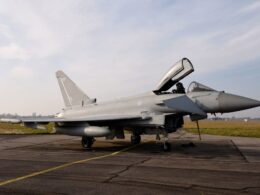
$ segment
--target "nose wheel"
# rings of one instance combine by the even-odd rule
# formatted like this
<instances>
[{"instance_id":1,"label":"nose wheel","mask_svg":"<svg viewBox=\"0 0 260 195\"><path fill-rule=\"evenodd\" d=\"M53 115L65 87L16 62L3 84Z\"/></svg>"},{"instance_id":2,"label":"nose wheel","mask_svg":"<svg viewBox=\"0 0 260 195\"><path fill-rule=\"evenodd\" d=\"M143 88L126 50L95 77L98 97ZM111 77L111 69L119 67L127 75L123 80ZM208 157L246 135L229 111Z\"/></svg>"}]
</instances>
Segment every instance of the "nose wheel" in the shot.
<instances>
[{"instance_id":1,"label":"nose wheel","mask_svg":"<svg viewBox=\"0 0 260 195\"><path fill-rule=\"evenodd\" d=\"M134 145L139 144L141 141L141 136L138 134L132 134L131 137L131 143Z\"/></svg>"},{"instance_id":2,"label":"nose wheel","mask_svg":"<svg viewBox=\"0 0 260 195\"><path fill-rule=\"evenodd\" d=\"M90 149L92 146L95 140L94 137L82 136L82 138L81 143L83 148Z\"/></svg>"}]
</instances>

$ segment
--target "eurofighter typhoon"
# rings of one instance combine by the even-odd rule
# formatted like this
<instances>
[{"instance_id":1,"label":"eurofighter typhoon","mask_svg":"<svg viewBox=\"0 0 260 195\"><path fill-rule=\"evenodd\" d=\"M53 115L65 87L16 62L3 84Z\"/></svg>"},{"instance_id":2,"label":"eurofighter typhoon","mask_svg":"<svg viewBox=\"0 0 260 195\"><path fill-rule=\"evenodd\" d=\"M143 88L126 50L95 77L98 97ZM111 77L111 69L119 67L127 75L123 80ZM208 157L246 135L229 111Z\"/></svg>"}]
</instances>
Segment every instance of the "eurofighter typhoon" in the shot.
<instances>
[{"instance_id":1,"label":"eurofighter typhoon","mask_svg":"<svg viewBox=\"0 0 260 195\"><path fill-rule=\"evenodd\" d=\"M162 148L166 151L170 150L171 146L167 141L168 134L173 132L182 127L184 122L183 117L189 115L192 121L202 120L207 118L207 113L224 113L233 112L260 106L260 101L215 90L197 82L192 82L189 86L187 92L179 81L194 71L193 65L187 58L183 58L172 66L155 88L151 92L132 97L123 98L118 100L107 102L99 102L89 97L65 74L61 71L57 71L56 74L65 105L64 109L53 117L47 118L29 118L1 119L1 122L20 123L29 128L41 129L50 122L54 123L55 132L69 135L82 137L82 146L85 148L90 148L94 142L96 137L118 138L124 139L124 130L128 130L132 133L131 138L131 143L136 144L140 143L142 134L154 134L157 139L163 138L162 144Z\"/></svg>"}]
</instances>

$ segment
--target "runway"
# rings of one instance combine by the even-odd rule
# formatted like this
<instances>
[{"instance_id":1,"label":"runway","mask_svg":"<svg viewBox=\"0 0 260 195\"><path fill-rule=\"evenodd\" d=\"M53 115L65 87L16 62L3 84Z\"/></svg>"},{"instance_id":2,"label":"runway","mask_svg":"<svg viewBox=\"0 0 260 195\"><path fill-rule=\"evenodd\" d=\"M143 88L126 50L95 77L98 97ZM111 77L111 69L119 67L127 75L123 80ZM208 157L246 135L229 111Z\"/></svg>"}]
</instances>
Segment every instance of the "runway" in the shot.
<instances>
[{"instance_id":1,"label":"runway","mask_svg":"<svg viewBox=\"0 0 260 195\"><path fill-rule=\"evenodd\" d=\"M246 138L215 136L203 135L200 142L197 135L181 132L171 135L170 140L172 151L166 153L161 151L160 146L154 142L155 136L142 136L142 144L131 147L129 135L126 140L112 140L98 139L95 143L92 150L81 149L80 138L61 135L0 135L0 194L123 194L246 194L259 194L260 190L260 139L254 138Z\"/></svg>"}]
</instances>

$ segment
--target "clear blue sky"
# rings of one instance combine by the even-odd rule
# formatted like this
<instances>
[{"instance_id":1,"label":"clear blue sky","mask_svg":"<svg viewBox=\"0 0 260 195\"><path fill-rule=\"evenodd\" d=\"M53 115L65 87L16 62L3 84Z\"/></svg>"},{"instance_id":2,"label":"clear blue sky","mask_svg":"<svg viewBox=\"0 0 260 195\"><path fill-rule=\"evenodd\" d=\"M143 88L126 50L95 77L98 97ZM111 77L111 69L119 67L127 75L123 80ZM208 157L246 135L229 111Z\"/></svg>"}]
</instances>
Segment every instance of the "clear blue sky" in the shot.
<instances>
[{"instance_id":1,"label":"clear blue sky","mask_svg":"<svg viewBox=\"0 0 260 195\"><path fill-rule=\"evenodd\" d=\"M259 84L260 76L260 1L241 0L231 1L225 0L205 1L193 0L181 1L163 0L157 1L141 0L112 0L79 1L75 0L28 0L24 1L0 0L0 89L1 93L0 106L0 113L8 113L29 114L33 112L48 114L59 112L63 105L62 100L54 74L56 70L63 69L88 95L101 101L140 93L152 90L163 75L173 63L184 57L188 57L194 64L195 72L183 81L186 85L195 80L214 88L260 100ZM243 116L260 117L260 108L231 114L230 116Z\"/></svg>"}]
</instances>

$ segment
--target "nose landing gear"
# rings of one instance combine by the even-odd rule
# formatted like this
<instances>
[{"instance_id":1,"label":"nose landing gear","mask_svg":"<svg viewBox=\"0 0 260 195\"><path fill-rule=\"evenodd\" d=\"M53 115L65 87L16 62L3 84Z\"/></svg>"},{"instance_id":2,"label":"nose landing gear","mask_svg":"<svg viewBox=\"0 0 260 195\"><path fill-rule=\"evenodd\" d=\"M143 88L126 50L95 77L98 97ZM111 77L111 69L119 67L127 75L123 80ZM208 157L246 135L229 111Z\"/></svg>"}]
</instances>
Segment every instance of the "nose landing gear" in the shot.
<instances>
[{"instance_id":1,"label":"nose landing gear","mask_svg":"<svg viewBox=\"0 0 260 195\"><path fill-rule=\"evenodd\" d=\"M161 145L163 146L161 146L163 151L166 152L172 151L171 150L171 145L168 141L168 134L166 133L164 134L163 135L163 139L162 137L163 141L159 143L163 144ZM161 140L160 136L158 133L156 136L156 140L159 141Z\"/></svg>"},{"instance_id":2,"label":"nose landing gear","mask_svg":"<svg viewBox=\"0 0 260 195\"><path fill-rule=\"evenodd\" d=\"M167 152L171 151L171 144L167 142L164 142L162 147L163 151Z\"/></svg>"}]
</instances>

